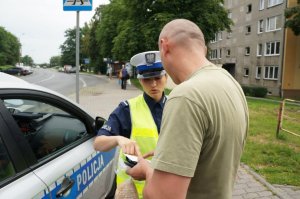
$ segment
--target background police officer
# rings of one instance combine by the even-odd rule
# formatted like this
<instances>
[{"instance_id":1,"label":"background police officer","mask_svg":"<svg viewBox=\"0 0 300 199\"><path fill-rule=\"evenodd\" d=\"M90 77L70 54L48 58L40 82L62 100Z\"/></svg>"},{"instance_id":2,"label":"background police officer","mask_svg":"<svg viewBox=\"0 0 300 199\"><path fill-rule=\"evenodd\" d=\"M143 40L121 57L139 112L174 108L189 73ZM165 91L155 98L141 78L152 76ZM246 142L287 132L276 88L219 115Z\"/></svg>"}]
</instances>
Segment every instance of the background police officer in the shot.
<instances>
[{"instance_id":1,"label":"background police officer","mask_svg":"<svg viewBox=\"0 0 300 199\"><path fill-rule=\"evenodd\" d=\"M121 150L120 154L142 154L147 156L151 155L154 150L157 141L161 123L163 109L166 101L166 97L164 91L167 79L166 73L161 63L159 51L150 51L146 52L140 53L131 58L131 65L136 66L138 75L137 76L143 88L144 92L143 94L136 97L120 103L118 107L111 113L107 122L99 131L94 143L94 149L101 151L108 151L116 146L120 146ZM128 176L124 173L118 173L118 187ZM135 182L140 196L142 191L143 183Z\"/></svg>"}]
</instances>

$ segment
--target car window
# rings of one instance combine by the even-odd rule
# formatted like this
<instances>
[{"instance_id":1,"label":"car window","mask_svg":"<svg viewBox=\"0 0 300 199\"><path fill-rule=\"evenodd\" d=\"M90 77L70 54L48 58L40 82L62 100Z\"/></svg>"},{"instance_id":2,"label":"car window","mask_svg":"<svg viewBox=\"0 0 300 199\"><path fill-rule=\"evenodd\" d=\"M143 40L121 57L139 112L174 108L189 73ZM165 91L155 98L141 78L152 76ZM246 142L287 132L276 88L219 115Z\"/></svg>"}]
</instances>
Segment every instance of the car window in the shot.
<instances>
[{"instance_id":1,"label":"car window","mask_svg":"<svg viewBox=\"0 0 300 199\"><path fill-rule=\"evenodd\" d=\"M62 149L76 141L88 135L87 130L83 122L74 116L55 106L40 101L24 99L4 99L4 104L9 111L12 115L19 127L32 149L37 159L40 160L52 154L62 150Z\"/></svg>"},{"instance_id":2,"label":"car window","mask_svg":"<svg viewBox=\"0 0 300 199\"><path fill-rule=\"evenodd\" d=\"M13 176L15 173L15 171L13 166L6 149L1 138L0 139L0 182L1 182L9 177Z\"/></svg>"}]
</instances>

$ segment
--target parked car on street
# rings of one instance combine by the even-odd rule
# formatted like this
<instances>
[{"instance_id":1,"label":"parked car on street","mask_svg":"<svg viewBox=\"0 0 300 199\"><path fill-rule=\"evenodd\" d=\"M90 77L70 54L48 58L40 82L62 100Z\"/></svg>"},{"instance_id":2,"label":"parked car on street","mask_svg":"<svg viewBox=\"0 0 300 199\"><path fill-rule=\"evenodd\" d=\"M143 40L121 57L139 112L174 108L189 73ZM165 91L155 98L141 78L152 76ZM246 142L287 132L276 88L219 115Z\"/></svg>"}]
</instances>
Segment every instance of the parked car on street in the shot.
<instances>
[{"instance_id":1,"label":"parked car on street","mask_svg":"<svg viewBox=\"0 0 300 199\"><path fill-rule=\"evenodd\" d=\"M28 75L33 73L33 70L31 66L23 66L24 71L25 69L25 74Z\"/></svg>"},{"instance_id":2,"label":"parked car on street","mask_svg":"<svg viewBox=\"0 0 300 199\"><path fill-rule=\"evenodd\" d=\"M98 117L94 119L85 111L76 104L65 97L51 90L27 82L19 78L0 72L0 187L0 198L99 198L103 198L110 192L111 188L114 184L114 171L116 167L115 156L116 150L114 149L108 152L96 152L93 147L93 143L97 130L104 124L105 119Z\"/></svg>"},{"instance_id":3,"label":"parked car on street","mask_svg":"<svg viewBox=\"0 0 300 199\"><path fill-rule=\"evenodd\" d=\"M26 75L27 73L27 72L24 68L20 67L13 67L0 71L2 72L13 75L18 75L18 76L22 75Z\"/></svg>"},{"instance_id":4,"label":"parked car on street","mask_svg":"<svg viewBox=\"0 0 300 199\"><path fill-rule=\"evenodd\" d=\"M69 73L72 68L72 66L70 65L64 65L64 72Z\"/></svg>"}]
</instances>

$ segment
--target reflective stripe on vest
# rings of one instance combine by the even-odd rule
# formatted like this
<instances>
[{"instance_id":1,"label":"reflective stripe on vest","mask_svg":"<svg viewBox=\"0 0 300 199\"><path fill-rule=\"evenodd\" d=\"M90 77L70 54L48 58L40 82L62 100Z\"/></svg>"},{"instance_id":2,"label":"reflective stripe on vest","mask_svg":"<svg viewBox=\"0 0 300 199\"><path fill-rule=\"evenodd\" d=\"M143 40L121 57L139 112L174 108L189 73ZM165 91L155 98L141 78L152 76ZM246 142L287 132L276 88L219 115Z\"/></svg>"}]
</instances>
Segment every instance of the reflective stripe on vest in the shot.
<instances>
[{"instance_id":1,"label":"reflective stripe on vest","mask_svg":"<svg viewBox=\"0 0 300 199\"><path fill-rule=\"evenodd\" d=\"M138 97L128 100L130 110L132 126L131 136L130 139L135 140L139 147L141 153L144 154L148 152L154 151L157 143L158 138L158 134L157 127L155 123L150 110L147 104L144 99L143 95L139 95ZM118 186L125 181L132 178L126 174L124 169L119 168L117 174L117 184ZM137 189L138 195L139 193L139 198L142 198L142 193L144 185L144 181L135 181L134 179L134 183ZM124 163L124 154L120 151L119 161L119 165Z\"/></svg>"}]
</instances>

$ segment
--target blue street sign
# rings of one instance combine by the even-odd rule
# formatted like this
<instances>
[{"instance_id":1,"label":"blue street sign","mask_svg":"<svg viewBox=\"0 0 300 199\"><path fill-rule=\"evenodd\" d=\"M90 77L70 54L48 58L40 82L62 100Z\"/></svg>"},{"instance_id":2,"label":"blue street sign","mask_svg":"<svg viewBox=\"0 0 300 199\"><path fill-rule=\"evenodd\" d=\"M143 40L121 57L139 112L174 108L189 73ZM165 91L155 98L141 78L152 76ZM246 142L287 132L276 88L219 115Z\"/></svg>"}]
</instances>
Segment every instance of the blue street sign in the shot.
<instances>
[{"instance_id":1,"label":"blue street sign","mask_svg":"<svg viewBox=\"0 0 300 199\"><path fill-rule=\"evenodd\" d=\"M63 0L63 10L66 11L91 11L92 9L92 0Z\"/></svg>"},{"instance_id":2,"label":"blue street sign","mask_svg":"<svg viewBox=\"0 0 300 199\"><path fill-rule=\"evenodd\" d=\"M84 64L89 64L90 63L89 58L84 58L83 61L84 59Z\"/></svg>"}]
</instances>

